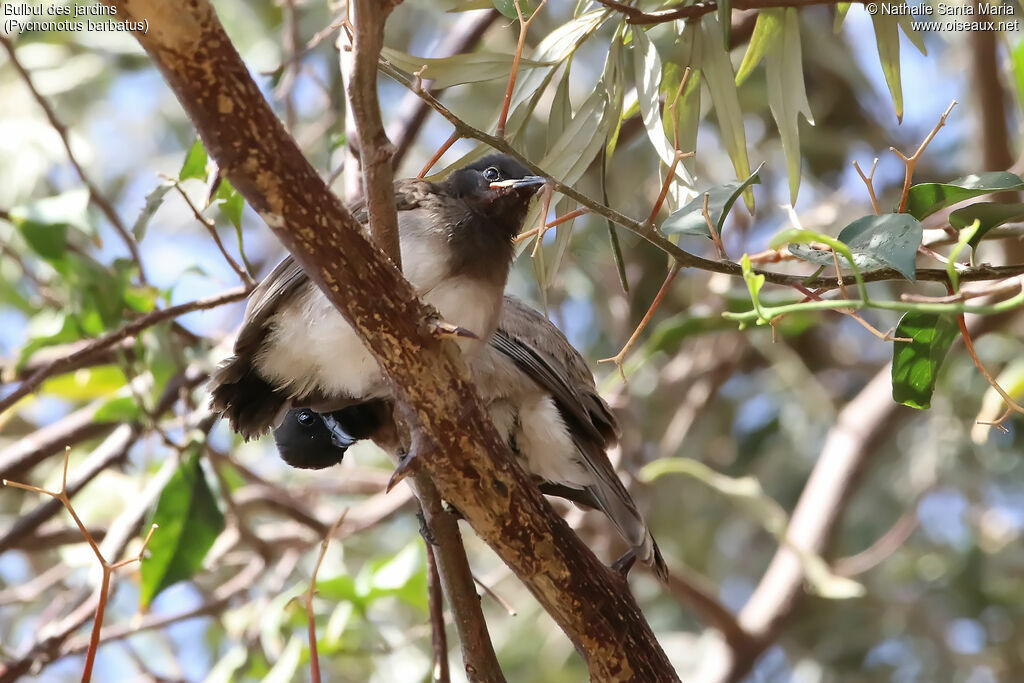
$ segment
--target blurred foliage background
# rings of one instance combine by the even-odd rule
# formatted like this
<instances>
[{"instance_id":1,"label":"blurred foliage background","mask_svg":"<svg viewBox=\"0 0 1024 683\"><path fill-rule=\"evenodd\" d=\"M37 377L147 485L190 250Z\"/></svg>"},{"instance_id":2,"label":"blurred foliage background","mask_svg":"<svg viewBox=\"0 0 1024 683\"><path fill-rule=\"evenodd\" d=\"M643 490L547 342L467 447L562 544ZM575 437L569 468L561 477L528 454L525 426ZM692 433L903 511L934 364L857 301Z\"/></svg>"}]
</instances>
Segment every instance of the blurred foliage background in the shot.
<instances>
[{"instance_id":1,"label":"blurred foliage background","mask_svg":"<svg viewBox=\"0 0 1024 683\"><path fill-rule=\"evenodd\" d=\"M206 483L219 512L155 534L154 547L178 534L183 555L193 539L211 536L175 575L150 580L134 566L119 571L104 622L112 637L98 651L99 680L301 680L309 674L304 611L292 598L306 589L321 536L346 507L351 510L321 569L316 609L321 660L329 681L428 680L431 666L425 564L412 503L404 490L382 494L392 464L372 447L358 448L337 468L316 472L293 471L279 461L270 439L243 444L224 425L205 422L203 378L226 353L245 304L238 301L149 326L78 365L71 364L0 415L0 475L58 488L64 444L71 445L69 480L88 482L73 498L77 513L115 559L136 552L161 492L180 462ZM591 3L552 2L540 11L529 33L518 99L534 106L515 121L517 147L591 196L638 220L652 211L666 171L655 138L672 145L668 107L686 65L700 69L677 112L690 183L675 182L657 223L703 188L737 179L764 161L752 215L738 203L721 236L729 255L762 252L774 234L792 224L787 155L769 99L781 81L789 98L802 77L813 127L793 116L781 127L799 132L799 194L794 208L802 224L832 235L872 208L851 162L879 161L874 184L883 207L899 201L905 166L887 147L913 151L954 98L960 102L920 163L914 178L933 181L1012 166L1019 147L1018 33L933 32L916 35L927 56L902 35L902 123L897 119L871 16L855 4L838 28L835 6L806 7L794 16L803 50L773 74L762 65L731 87L754 30L756 11L733 12L726 51L716 18L656 24L638 41L619 12ZM665 253L620 230L624 291L604 219L588 215L549 233L537 258L527 248L516 264L509 288L544 309L588 359L626 429L617 460L669 561L733 612L742 610L779 545L763 524L772 501L792 511L827 440L860 430L856 414L837 415L891 359L891 347L846 316L831 313L790 315L778 327L737 330L720 312L750 307L742 279L687 269L681 273L625 363L626 383L610 363L651 304L669 269ZM0 398L50 361L151 312L236 289L240 280L184 197L205 213L227 252L258 279L284 252L257 216L227 188L205 209L209 191L204 165L188 169L195 132L156 70L127 33L29 32L7 35L19 63L66 130L66 143L95 189L93 196L9 52L0 61ZM944 367L929 411L897 407L870 448L828 546L832 570L863 584L861 595L806 598L798 604L750 674L751 681L1007 681L1024 679L1024 486L1020 416L998 431L974 423L1002 411L959 343ZM254 75L309 159L340 195L351 197L359 181L345 161L351 132L332 23L345 9L334 3L219 0L215 9ZM66 514L34 492L0 489L0 658L13 661L37 652L43 681L79 678L89 621L43 646L97 585L97 562ZM508 680L579 681L586 672L567 640L491 552L464 527L474 573L516 610L483 596L491 634ZM452 83L440 99L465 121L485 129L495 121L519 31L517 22L502 15L490 19L473 49L506 58L432 67ZM648 576L636 571L630 584L683 680L693 680L722 644L698 613ZM489 11L487 2L406 0L389 19L386 45L397 52L426 58ZM1020 376L1020 315L987 320L976 349L988 368L1008 381ZM640 482L640 467L659 458L690 458L727 477L754 477L762 489L749 499L731 495L724 479L674 474ZM442 118L430 112L395 174L413 176L452 133ZM598 555L610 562L622 548L602 516L561 508ZM382 75L380 93L386 122L397 131L418 99ZM585 36L551 65L544 41L587 16ZM1021 263L1021 242L1016 238L983 245L979 261ZM871 285L878 298L909 291L944 294L938 283ZM435 172L480 151L464 139L445 154ZM111 220L111 212L137 240L142 273ZM709 239L682 235L684 249L715 259ZM863 317L883 331L895 326L898 315L869 310ZM893 541L866 564L855 556L888 534ZM658 54L658 73L634 66ZM453 671L463 676L453 636ZM185 486L184 508L198 500Z\"/></svg>"}]
</instances>

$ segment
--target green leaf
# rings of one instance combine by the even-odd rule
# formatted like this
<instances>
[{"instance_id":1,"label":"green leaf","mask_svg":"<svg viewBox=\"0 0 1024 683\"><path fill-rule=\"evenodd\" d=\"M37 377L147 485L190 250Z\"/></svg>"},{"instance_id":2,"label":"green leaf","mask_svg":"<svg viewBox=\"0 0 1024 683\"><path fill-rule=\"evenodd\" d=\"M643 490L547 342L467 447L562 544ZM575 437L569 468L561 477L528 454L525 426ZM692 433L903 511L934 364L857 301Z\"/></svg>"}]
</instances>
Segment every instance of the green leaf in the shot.
<instances>
[{"instance_id":1,"label":"green leaf","mask_svg":"<svg viewBox=\"0 0 1024 683\"><path fill-rule=\"evenodd\" d=\"M432 88L441 89L460 84L486 81L500 78L507 79L515 56L510 54L483 52L462 53L444 58L431 58L415 56L390 48L384 47L381 52L382 57L400 69L411 74L423 69L422 78L433 82ZM541 62L523 58L519 63L520 72L543 66L551 66L552 62Z\"/></svg>"},{"instance_id":2,"label":"green leaf","mask_svg":"<svg viewBox=\"0 0 1024 683\"><path fill-rule=\"evenodd\" d=\"M38 312L30 319L28 329L29 341L21 348L15 367L21 370L35 352L45 347L77 341L82 336L82 332L74 316L66 312L46 309Z\"/></svg>"},{"instance_id":3,"label":"green leaf","mask_svg":"<svg viewBox=\"0 0 1024 683\"><path fill-rule=\"evenodd\" d=\"M236 191L227 179L222 178L220 183L214 195L214 200L220 200L218 204L218 208L235 228L237 231L241 229L241 219L244 206L244 200L240 194Z\"/></svg>"},{"instance_id":4,"label":"green leaf","mask_svg":"<svg viewBox=\"0 0 1024 683\"><path fill-rule=\"evenodd\" d=\"M749 76L760 62L769 49L773 49L781 39L783 29L782 14L779 10L762 9L758 14L754 29L749 42L748 47L737 73L735 81L738 87Z\"/></svg>"},{"instance_id":5,"label":"green leaf","mask_svg":"<svg viewBox=\"0 0 1024 683\"><path fill-rule=\"evenodd\" d=\"M790 193L790 203L795 205L801 179L800 167L801 161L798 119L801 113L810 124L814 125L806 92L803 71L798 13L794 7L781 10L762 10L760 16L770 13L778 13L783 30L777 43L773 45L766 55L766 75L770 109L778 127L786 159Z\"/></svg>"},{"instance_id":6,"label":"green leaf","mask_svg":"<svg viewBox=\"0 0 1024 683\"><path fill-rule=\"evenodd\" d=\"M909 312L902 317L893 336L912 339L912 342L895 341L891 376L894 401L919 409L928 409L939 371L949 349L959 333L959 328L955 316L927 313Z\"/></svg>"},{"instance_id":7,"label":"green leaf","mask_svg":"<svg viewBox=\"0 0 1024 683\"><path fill-rule=\"evenodd\" d=\"M131 230L133 235L137 241L142 241L145 235L149 223L155 213L162 204L165 196L169 190L173 187L173 183L162 183L156 187L146 196L144 207L138 216Z\"/></svg>"},{"instance_id":8,"label":"green leaf","mask_svg":"<svg viewBox=\"0 0 1024 683\"><path fill-rule=\"evenodd\" d=\"M671 167L675 158L675 149L665 133L661 118L660 92L663 73L661 60L655 47L641 27L633 26L631 31L634 45L634 79L642 120L650 142L661 160L666 166ZM676 168L677 181L688 186L693 181L681 163Z\"/></svg>"},{"instance_id":9,"label":"green leaf","mask_svg":"<svg viewBox=\"0 0 1024 683\"><path fill-rule=\"evenodd\" d=\"M968 242L972 248L976 248L986 233L994 228L1009 222L1017 222L1024 221L1024 203L975 203L949 213L949 224L956 228L961 229L971 226L975 220L979 220L979 229Z\"/></svg>"},{"instance_id":10,"label":"green leaf","mask_svg":"<svg viewBox=\"0 0 1024 683\"><path fill-rule=\"evenodd\" d=\"M1011 54L1012 67L1017 94L1017 100L1019 104L1024 104L1024 40L1020 40L1014 48Z\"/></svg>"},{"instance_id":11,"label":"green leaf","mask_svg":"<svg viewBox=\"0 0 1024 683\"><path fill-rule=\"evenodd\" d=\"M918 220L906 214L884 214L880 216L865 216L853 222L843 229L838 236L839 240L849 246L853 253L876 259L881 263L896 269L909 280L913 281L916 276L915 262L917 249L922 242L923 228Z\"/></svg>"},{"instance_id":12,"label":"green leaf","mask_svg":"<svg viewBox=\"0 0 1024 683\"><path fill-rule=\"evenodd\" d=\"M101 423L106 422L132 422L138 420L143 413L135 398L130 396L118 397L110 399L99 408L93 415L93 421Z\"/></svg>"},{"instance_id":13,"label":"green leaf","mask_svg":"<svg viewBox=\"0 0 1024 683\"><path fill-rule=\"evenodd\" d=\"M508 18L514 20L519 19L514 0L492 0L491 4L503 15ZM519 10L523 15L528 20L536 9L535 3L531 0L519 0Z\"/></svg>"},{"instance_id":14,"label":"green leaf","mask_svg":"<svg viewBox=\"0 0 1024 683\"><path fill-rule=\"evenodd\" d=\"M206 169L208 160L206 151L200 138L197 137L189 151L179 172L179 180L185 180L191 178L195 178L205 182L207 178L207 171Z\"/></svg>"},{"instance_id":15,"label":"green leaf","mask_svg":"<svg viewBox=\"0 0 1024 683\"><path fill-rule=\"evenodd\" d=\"M898 0L897 5L901 5L907 9L896 13L898 23L902 31L923 56L927 56L927 49L922 34L914 28L915 19L914 15L910 12L910 8L906 0Z\"/></svg>"},{"instance_id":16,"label":"green leaf","mask_svg":"<svg viewBox=\"0 0 1024 683\"><path fill-rule=\"evenodd\" d=\"M759 172L763 166L763 162L751 175L741 182L735 181L715 186L700 194L680 209L672 213L659 227L664 234L681 234L711 236L703 214L704 196L708 194L708 214L720 237L726 219L730 210L742 192L753 184L760 184Z\"/></svg>"},{"instance_id":17,"label":"green leaf","mask_svg":"<svg viewBox=\"0 0 1024 683\"><path fill-rule=\"evenodd\" d=\"M106 397L125 386L127 379L121 369L114 365L102 365L89 368L84 368L48 379L42 386L41 392L72 401L90 400L98 398Z\"/></svg>"},{"instance_id":18,"label":"green leaf","mask_svg":"<svg viewBox=\"0 0 1024 683\"><path fill-rule=\"evenodd\" d=\"M19 230L31 249L41 257L51 262L58 260L66 253L68 242L68 231L70 227L76 227L84 233L91 236L94 232L88 217L89 192L85 189L78 189L14 207L9 210L10 220Z\"/></svg>"},{"instance_id":19,"label":"green leaf","mask_svg":"<svg viewBox=\"0 0 1024 683\"><path fill-rule=\"evenodd\" d=\"M878 53L881 65L891 96L898 121L902 123L903 111L903 102L900 67L899 22L897 16L878 12L871 16L875 34Z\"/></svg>"},{"instance_id":20,"label":"green leaf","mask_svg":"<svg viewBox=\"0 0 1024 683\"><path fill-rule=\"evenodd\" d=\"M702 24L701 53L701 62L704 80L708 87L717 118L721 140L726 149L733 164L737 178L745 178L751 175L747 153L745 131L743 123L743 113L741 109L731 61L728 53L714 37L716 20L709 15L704 17ZM754 211L753 192L744 192L744 198L749 210Z\"/></svg>"},{"instance_id":21,"label":"green leaf","mask_svg":"<svg viewBox=\"0 0 1024 683\"><path fill-rule=\"evenodd\" d=\"M920 220L946 207L970 198L996 192L1024 190L1024 180L1010 172L987 172L965 176L945 183L925 183L912 186L908 194L906 211Z\"/></svg>"},{"instance_id":22,"label":"green leaf","mask_svg":"<svg viewBox=\"0 0 1024 683\"><path fill-rule=\"evenodd\" d=\"M151 556L143 560L141 570L140 603L145 609L161 591L177 582L190 579L201 567L204 558L215 540L224 528L224 518L208 485L200 464L201 446L194 445L163 490L150 521L159 525L148 547Z\"/></svg>"},{"instance_id":23,"label":"green leaf","mask_svg":"<svg viewBox=\"0 0 1024 683\"><path fill-rule=\"evenodd\" d=\"M865 216L849 224L838 236L838 241L849 248L854 263L862 272L890 267L897 270L909 280L913 281L916 277L915 259L916 251L922 240L923 228L917 220L907 214L884 214L880 216ZM831 251L819 250L800 244L789 244L789 251L799 258L824 266L831 267L836 263ZM839 265L844 268L850 267L846 258L839 258Z\"/></svg>"}]
</instances>

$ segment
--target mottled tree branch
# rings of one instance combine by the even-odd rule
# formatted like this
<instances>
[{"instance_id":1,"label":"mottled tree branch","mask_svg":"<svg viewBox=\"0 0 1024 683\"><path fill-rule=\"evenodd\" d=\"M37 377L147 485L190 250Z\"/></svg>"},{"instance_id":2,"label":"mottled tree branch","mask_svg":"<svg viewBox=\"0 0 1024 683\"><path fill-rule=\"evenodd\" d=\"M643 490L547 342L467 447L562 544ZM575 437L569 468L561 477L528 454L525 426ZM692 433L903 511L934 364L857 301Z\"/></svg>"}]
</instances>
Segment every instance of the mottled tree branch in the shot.
<instances>
[{"instance_id":1,"label":"mottled tree branch","mask_svg":"<svg viewBox=\"0 0 1024 683\"><path fill-rule=\"evenodd\" d=\"M129 0L115 5L121 19L148 21L149 32L135 35L160 69L199 132L211 157L361 336L391 380L397 401L409 407L410 427L430 445L430 456L421 460L444 498L454 504L478 533L513 570L573 642L586 661L591 677L596 681L679 680L621 577L595 558L508 456L505 445L485 416L472 386L465 378L460 360L428 332L432 315L389 260L362 235L360 227L301 154L263 98L207 1L172 7L155 0Z\"/></svg>"}]
</instances>

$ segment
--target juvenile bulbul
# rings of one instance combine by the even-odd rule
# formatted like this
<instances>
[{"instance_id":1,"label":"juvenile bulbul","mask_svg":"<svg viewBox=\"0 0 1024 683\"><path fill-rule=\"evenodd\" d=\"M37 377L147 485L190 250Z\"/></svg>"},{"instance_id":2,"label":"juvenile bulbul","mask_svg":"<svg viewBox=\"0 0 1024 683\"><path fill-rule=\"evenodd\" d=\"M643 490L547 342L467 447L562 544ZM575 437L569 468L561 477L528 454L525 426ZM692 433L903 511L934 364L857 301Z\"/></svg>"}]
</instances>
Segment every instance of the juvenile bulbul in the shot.
<instances>
[{"instance_id":1,"label":"juvenile bulbul","mask_svg":"<svg viewBox=\"0 0 1024 683\"><path fill-rule=\"evenodd\" d=\"M486 348L466 359L469 370L492 421L524 468L534 477L543 493L563 497L581 506L602 510L633 550L616 564L627 569L634 557L651 566L662 579L667 571L657 546L633 500L615 472L605 452L618 441L619 429L616 419L597 392L592 374L581 355L546 317L514 297L505 296L498 324ZM352 442L369 438L393 453L397 447L389 402L377 400L321 415L310 410L293 410L273 434L282 458L292 466L318 469L339 463Z\"/></svg>"},{"instance_id":2,"label":"juvenile bulbul","mask_svg":"<svg viewBox=\"0 0 1024 683\"><path fill-rule=\"evenodd\" d=\"M279 424L290 407L307 406L325 411L388 396L387 385L377 363L358 335L292 257L288 255L251 294L232 356L215 372L211 381L211 408L227 417L233 430L250 439ZM492 155L451 173L442 183L412 178L394 183L403 273L423 300L437 308L443 321L461 332L457 342L467 356L485 345L496 324L503 292L513 255L513 239L520 230L531 198L544 181L507 155ZM368 215L364 205L349 207L356 219L365 225Z\"/></svg>"}]
</instances>

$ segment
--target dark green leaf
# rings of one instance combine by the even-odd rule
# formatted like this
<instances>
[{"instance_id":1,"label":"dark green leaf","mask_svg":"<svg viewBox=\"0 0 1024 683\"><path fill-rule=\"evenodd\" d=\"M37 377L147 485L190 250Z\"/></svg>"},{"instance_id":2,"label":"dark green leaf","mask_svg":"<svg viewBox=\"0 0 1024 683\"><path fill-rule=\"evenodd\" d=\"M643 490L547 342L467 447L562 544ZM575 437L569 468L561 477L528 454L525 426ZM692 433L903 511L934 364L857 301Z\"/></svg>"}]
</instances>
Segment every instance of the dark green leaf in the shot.
<instances>
[{"instance_id":1,"label":"dark green leaf","mask_svg":"<svg viewBox=\"0 0 1024 683\"><path fill-rule=\"evenodd\" d=\"M517 20L518 16L514 0L492 0L494 6L501 14L510 19ZM535 10L535 3L531 0L519 0L519 10L525 18L529 18Z\"/></svg>"},{"instance_id":2,"label":"dark green leaf","mask_svg":"<svg viewBox=\"0 0 1024 683\"><path fill-rule=\"evenodd\" d=\"M968 227L978 220L980 224L978 230L969 242L971 248L976 248L986 233L994 228L1006 223L1024 221L1024 203L976 203L956 210L950 213L949 220L952 226L960 229Z\"/></svg>"},{"instance_id":3,"label":"dark green leaf","mask_svg":"<svg viewBox=\"0 0 1024 683\"><path fill-rule=\"evenodd\" d=\"M160 592L174 583L189 579L201 568L203 560L216 538L224 528L224 518L208 485L200 464L199 447L193 447L162 491L151 521L159 526L149 545L150 556L143 560L141 570L140 601L143 608L147 607Z\"/></svg>"},{"instance_id":4,"label":"dark green leaf","mask_svg":"<svg viewBox=\"0 0 1024 683\"><path fill-rule=\"evenodd\" d=\"M909 191L906 208L907 212L920 220L946 207L970 198L996 192L1024 189L1024 180L1010 172L987 172L967 176L945 183L929 183L914 185Z\"/></svg>"},{"instance_id":5,"label":"dark green leaf","mask_svg":"<svg viewBox=\"0 0 1024 683\"><path fill-rule=\"evenodd\" d=\"M872 269L888 266L897 270L912 282L916 276L915 262L917 249L921 244L923 233L923 228L918 220L907 214L884 214L879 216L865 216L851 223L840 232L838 239L849 246L855 257L859 255L865 259L865 269Z\"/></svg>"},{"instance_id":6,"label":"dark green leaf","mask_svg":"<svg viewBox=\"0 0 1024 683\"><path fill-rule=\"evenodd\" d=\"M185 160L179 174L179 180L183 180L191 178L195 178L205 182L207 178L207 154L201 140L197 137L186 156Z\"/></svg>"},{"instance_id":7,"label":"dark green leaf","mask_svg":"<svg viewBox=\"0 0 1024 683\"><path fill-rule=\"evenodd\" d=\"M911 338L913 342L895 342L892 369L893 400L918 409L929 409L938 372L951 345L960 331L955 316L910 312L903 316L894 334L897 337Z\"/></svg>"},{"instance_id":8,"label":"dark green leaf","mask_svg":"<svg viewBox=\"0 0 1024 683\"><path fill-rule=\"evenodd\" d=\"M666 234L681 234L711 236L703 214L704 196L708 194L708 214L719 235L730 210L744 190L751 185L761 183L758 174L763 166L763 163L743 182L736 181L712 187L699 195L684 206L670 215L659 228Z\"/></svg>"}]
</instances>

